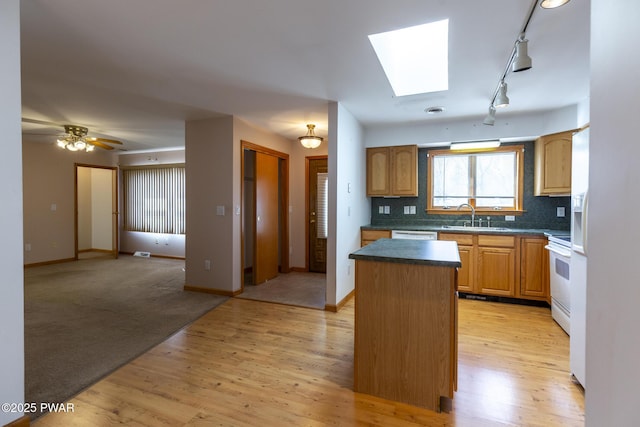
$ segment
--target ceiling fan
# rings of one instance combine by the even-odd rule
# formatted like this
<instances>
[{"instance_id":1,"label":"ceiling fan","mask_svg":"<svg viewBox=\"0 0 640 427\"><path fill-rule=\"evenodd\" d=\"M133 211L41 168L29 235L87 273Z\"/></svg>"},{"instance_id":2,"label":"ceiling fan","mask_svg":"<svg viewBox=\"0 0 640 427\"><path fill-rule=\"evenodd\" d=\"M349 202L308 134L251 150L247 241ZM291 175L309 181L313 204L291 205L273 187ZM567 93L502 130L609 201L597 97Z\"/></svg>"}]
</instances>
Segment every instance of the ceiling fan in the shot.
<instances>
[{"instance_id":1,"label":"ceiling fan","mask_svg":"<svg viewBox=\"0 0 640 427\"><path fill-rule=\"evenodd\" d=\"M88 137L88 128L82 126L66 124L64 126L65 134L59 136L57 140L57 145L62 148L71 151L93 151L95 147L97 147L108 150L113 150L114 147L108 144L117 144L122 145L122 142L116 140L103 138Z\"/></svg>"}]
</instances>

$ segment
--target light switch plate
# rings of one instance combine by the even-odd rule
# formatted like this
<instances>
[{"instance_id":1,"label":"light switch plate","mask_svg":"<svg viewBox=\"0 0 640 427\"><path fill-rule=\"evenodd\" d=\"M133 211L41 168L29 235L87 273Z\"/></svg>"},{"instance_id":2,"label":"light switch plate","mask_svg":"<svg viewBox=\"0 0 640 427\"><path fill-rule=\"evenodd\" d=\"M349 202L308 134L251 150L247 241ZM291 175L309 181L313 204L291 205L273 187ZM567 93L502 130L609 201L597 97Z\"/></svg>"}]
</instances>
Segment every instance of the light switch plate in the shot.
<instances>
[{"instance_id":1,"label":"light switch plate","mask_svg":"<svg viewBox=\"0 0 640 427\"><path fill-rule=\"evenodd\" d=\"M557 217L565 217L565 207L557 207Z\"/></svg>"},{"instance_id":2,"label":"light switch plate","mask_svg":"<svg viewBox=\"0 0 640 427\"><path fill-rule=\"evenodd\" d=\"M390 214L390 206L384 206L384 214Z\"/></svg>"},{"instance_id":3,"label":"light switch plate","mask_svg":"<svg viewBox=\"0 0 640 427\"><path fill-rule=\"evenodd\" d=\"M506 215L505 217L505 221L515 221L515 216L511 215Z\"/></svg>"}]
</instances>

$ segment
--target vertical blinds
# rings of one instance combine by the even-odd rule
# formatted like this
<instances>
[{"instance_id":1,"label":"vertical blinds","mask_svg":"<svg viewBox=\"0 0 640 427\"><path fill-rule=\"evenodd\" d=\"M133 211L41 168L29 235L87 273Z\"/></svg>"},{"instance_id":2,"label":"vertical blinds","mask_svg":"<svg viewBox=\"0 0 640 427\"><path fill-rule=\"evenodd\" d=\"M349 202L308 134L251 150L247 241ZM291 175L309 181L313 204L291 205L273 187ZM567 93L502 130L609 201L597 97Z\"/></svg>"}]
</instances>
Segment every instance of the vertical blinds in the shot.
<instances>
[{"instance_id":1,"label":"vertical blinds","mask_svg":"<svg viewBox=\"0 0 640 427\"><path fill-rule=\"evenodd\" d=\"M328 173L317 173L317 201L316 210L317 238L327 239L328 233Z\"/></svg>"},{"instance_id":2,"label":"vertical blinds","mask_svg":"<svg viewBox=\"0 0 640 427\"><path fill-rule=\"evenodd\" d=\"M124 209L124 226L126 230L156 233L179 234L185 234L185 166L172 166L170 167L127 169L123 170Z\"/></svg>"}]
</instances>

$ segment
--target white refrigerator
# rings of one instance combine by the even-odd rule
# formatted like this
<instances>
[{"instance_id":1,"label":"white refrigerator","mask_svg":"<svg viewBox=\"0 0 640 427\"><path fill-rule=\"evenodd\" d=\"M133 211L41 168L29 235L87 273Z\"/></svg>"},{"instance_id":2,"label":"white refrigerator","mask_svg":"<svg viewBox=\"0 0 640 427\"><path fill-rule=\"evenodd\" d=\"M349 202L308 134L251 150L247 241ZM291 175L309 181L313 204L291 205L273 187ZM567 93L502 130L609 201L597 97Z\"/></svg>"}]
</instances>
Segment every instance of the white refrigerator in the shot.
<instances>
[{"instance_id":1,"label":"white refrigerator","mask_svg":"<svg viewBox=\"0 0 640 427\"><path fill-rule=\"evenodd\" d=\"M570 335L570 371L586 390L586 313L588 242L587 227L588 205L589 201L588 184L589 158L589 127L574 134L572 142L572 176L571 219L571 237L572 249L570 267L570 288L571 312Z\"/></svg>"}]
</instances>

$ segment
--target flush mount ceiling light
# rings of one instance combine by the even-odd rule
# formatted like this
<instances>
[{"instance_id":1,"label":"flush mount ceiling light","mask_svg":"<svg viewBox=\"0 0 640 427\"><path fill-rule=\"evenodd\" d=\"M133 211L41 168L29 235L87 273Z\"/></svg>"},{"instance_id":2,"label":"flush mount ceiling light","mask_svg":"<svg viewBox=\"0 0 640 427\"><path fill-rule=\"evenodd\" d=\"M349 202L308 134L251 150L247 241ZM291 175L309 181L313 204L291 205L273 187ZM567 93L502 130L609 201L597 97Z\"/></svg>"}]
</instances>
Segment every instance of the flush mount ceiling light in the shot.
<instances>
[{"instance_id":1,"label":"flush mount ceiling light","mask_svg":"<svg viewBox=\"0 0 640 427\"><path fill-rule=\"evenodd\" d=\"M458 151L469 150L477 150L498 148L500 145L500 140L483 140L481 141L470 141L452 142L450 145L450 150Z\"/></svg>"},{"instance_id":2,"label":"flush mount ceiling light","mask_svg":"<svg viewBox=\"0 0 640 427\"><path fill-rule=\"evenodd\" d=\"M556 8L561 6L569 2L571 0L542 0L541 4L539 5L543 8L548 9Z\"/></svg>"},{"instance_id":3,"label":"flush mount ceiling light","mask_svg":"<svg viewBox=\"0 0 640 427\"><path fill-rule=\"evenodd\" d=\"M315 148L319 147L323 140L323 138L316 136L314 132L315 126L314 124L307 124L307 128L308 130L306 135L298 138L301 144L306 148Z\"/></svg>"},{"instance_id":4,"label":"flush mount ceiling light","mask_svg":"<svg viewBox=\"0 0 640 427\"><path fill-rule=\"evenodd\" d=\"M534 12L540 0L533 0L528 14L526 17L525 22L515 42L503 72L499 79L498 84L491 99L490 105L490 113L482 123L486 125L493 125L495 121L495 108L505 107L509 104L509 100L506 94L507 87L505 79L509 71L518 72L530 69L532 65L532 61L528 54L528 41L525 36L525 34ZM570 0L543 0L539 3L542 8L549 9L558 7L568 2ZM494 107L493 113L491 107Z\"/></svg>"},{"instance_id":5,"label":"flush mount ceiling light","mask_svg":"<svg viewBox=\"0 0 640 427\"><path fill-rule=\"evenodd\" d=\"M368 36L383 69L396 97L447 90L448 86L448 19Z\"/></svg>"}]
</instances>

